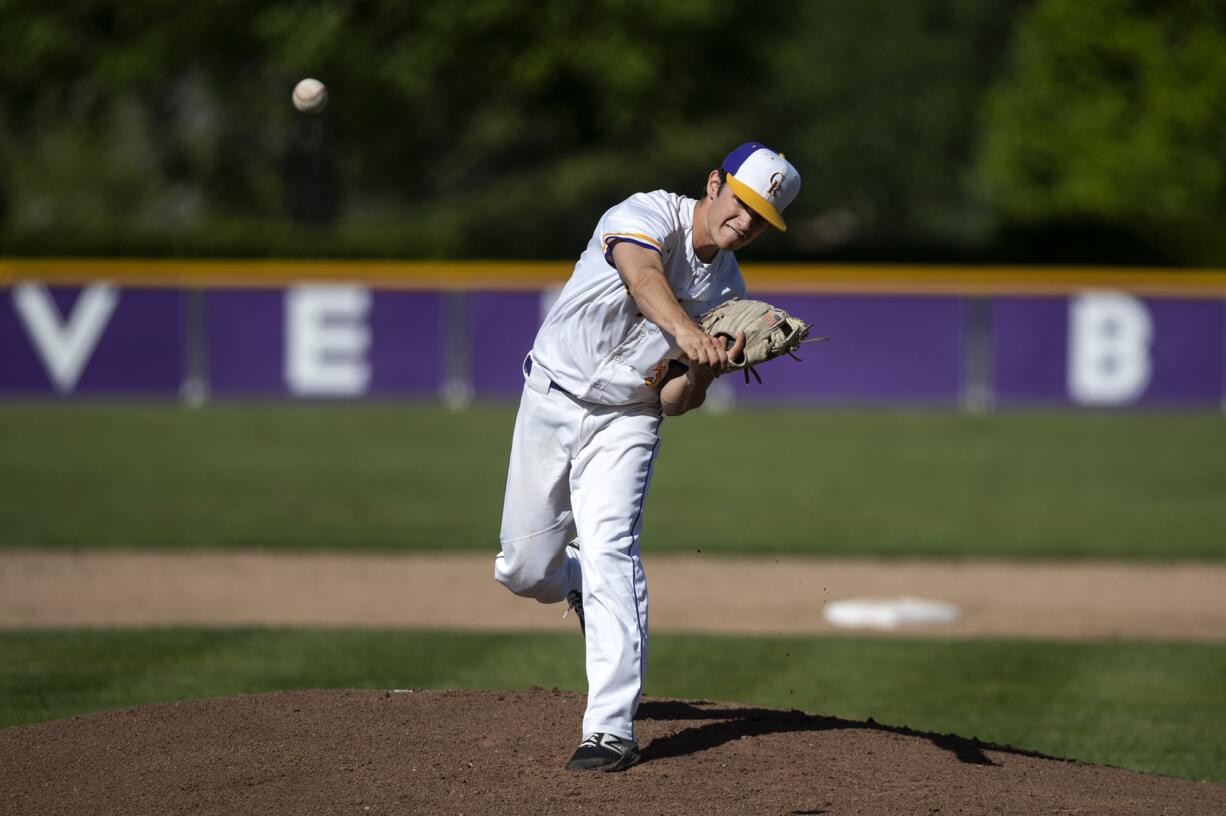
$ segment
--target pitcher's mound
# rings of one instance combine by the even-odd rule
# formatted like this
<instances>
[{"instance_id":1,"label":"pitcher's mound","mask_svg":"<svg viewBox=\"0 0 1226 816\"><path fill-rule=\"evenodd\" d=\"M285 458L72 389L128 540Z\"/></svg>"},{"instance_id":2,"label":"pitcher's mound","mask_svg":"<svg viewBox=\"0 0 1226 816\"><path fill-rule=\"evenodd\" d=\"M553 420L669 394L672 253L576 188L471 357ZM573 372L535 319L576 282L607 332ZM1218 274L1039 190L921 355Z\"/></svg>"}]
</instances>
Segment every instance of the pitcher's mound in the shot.
<instances>
[{"instance_id":1,"label":"pitcher's mound","mask_svg":"<svg viewBox=\"0 0 1226 816\"><path fill-rule=\"evenodd\" d=\"M0 731L0 814L354 814L358 816L436 813L509 816L536 814L918 814L941 813L1030 814L1077 812L1101 814L1226 813L1226 785L1209 785L1072 762L970 740L781 710L702 702L645 700L640 707L637 736L643 747L644 764L620 774L571 774L560 767L577 745L584 698L576 693L536 691L303 691L151 705Z\"/></svg>"}]
</instances>

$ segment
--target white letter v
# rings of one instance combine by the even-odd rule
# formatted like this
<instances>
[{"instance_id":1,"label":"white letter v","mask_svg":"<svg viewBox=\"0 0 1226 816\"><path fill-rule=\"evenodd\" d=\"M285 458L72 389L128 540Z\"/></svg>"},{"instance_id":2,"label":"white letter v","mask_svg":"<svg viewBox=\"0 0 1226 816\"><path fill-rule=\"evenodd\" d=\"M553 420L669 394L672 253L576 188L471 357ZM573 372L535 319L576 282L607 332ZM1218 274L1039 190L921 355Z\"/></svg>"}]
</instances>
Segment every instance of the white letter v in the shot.
<instances>
[{"instance_id":1,"label":"white letter v","mask_svg":"<svg viewBox=\"0 0 1226 816\"><path fill-rule=\"evenodd\" d=\"M61 325L58 311L48 291L41 284L22 284L13 288L13 303L51 380L59 392L66 393L74 389L106 326L118 303L118 291L111 284L93 284L83 289L67 320Z\"/></svg>"}]
</instances>

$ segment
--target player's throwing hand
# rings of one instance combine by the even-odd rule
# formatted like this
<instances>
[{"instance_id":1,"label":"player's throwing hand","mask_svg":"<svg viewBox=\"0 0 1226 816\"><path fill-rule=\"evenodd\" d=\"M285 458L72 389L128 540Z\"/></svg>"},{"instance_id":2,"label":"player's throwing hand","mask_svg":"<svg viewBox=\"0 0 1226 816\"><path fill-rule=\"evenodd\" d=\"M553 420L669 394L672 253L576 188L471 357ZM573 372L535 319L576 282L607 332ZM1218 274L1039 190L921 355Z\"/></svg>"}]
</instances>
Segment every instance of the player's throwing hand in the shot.
<instances>
[{"instance_id":1,"label":"player's throwing hand","mask_svg":"<svg viewBox=\"0 0 1226 816\"><path fill-rule=\"evenodd\" d=\"M703 331L695 324L692 332L679 333L676 337L677 344L692 363L709 367L716 375L720 374L727 370L729 362L729 353L724 340L711 336Z\"/></svg>"}]
</instances>

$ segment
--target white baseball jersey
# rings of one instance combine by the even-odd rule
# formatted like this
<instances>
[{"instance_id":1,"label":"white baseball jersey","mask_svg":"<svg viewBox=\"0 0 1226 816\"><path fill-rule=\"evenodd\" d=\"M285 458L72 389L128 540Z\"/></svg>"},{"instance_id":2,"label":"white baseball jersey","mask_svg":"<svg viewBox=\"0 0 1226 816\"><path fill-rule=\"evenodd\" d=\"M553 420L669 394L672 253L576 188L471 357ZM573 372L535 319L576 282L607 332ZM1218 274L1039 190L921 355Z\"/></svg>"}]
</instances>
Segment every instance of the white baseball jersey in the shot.
<instances>
[{"instance_id":1,"label":"white baseball jersey","mask_svg":"<svg viewBox=\"0 0 1226 816\"><path fill-rule=\"evenodd\" d=\"M582 734L605 733L631 740L647 660L647 588L639 547L643 508L660 439L659 387L670 361L682 356L674 338L643 317L612 262L612 246L626 240L660 253L666 278L682 307L693 317L732 297L744 295L744 282L733 254L721 251L707 264L695 256L692 231L695 200L662 191L635 195L603 214L572 275L544 321L533 347L512 443L500 536L502 550L495 559L495 578L515 594L557 604L573 592L582 592L585 617L588 702ZM566 545L577 535L581 547L576 551Z\"/></svg>"},{"instance_id":2,"label":"white baseball jersey","mask_svg":"<svg viewBox=\"0 0 1226 816\"><path fill-rule=\"evenodd\" d=\"M642 316L613 264L612 247L617 241L629 241L660 253L667 282L687 313L695 317L727 299L745 296L745 284L733 253L720 250L710 263L703 263L694 252L692 234L695 200L661 190L635 195L608 210L600 220L573 273L543 323L531 352L534 367L539 366L558 387L585 401L615 406L659 401L659 386L670 361L683 356L673 337Z\"/></svg>"}]
</instances>

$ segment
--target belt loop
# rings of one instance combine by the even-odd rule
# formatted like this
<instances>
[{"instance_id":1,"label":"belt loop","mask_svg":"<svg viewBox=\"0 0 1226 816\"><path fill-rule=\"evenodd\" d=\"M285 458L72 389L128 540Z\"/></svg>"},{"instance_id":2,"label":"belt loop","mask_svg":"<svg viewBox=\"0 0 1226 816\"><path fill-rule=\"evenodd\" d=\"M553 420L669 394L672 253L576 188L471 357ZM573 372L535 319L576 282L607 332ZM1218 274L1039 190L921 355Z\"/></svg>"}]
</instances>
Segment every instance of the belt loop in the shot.
<instances>
[{"instance_id":1,"label":"belt loop","mask_svg":"<svg viewBox=\"0 0 1226 816\"><path fill-rule=\"evenodd\" d=\"M534 365L530 355L526 360L524 365L526 374L528 387L537 392L543 394L548 394L551 385L551 381L546 372L538 365Z\"/></svg>"}]
</instances>

